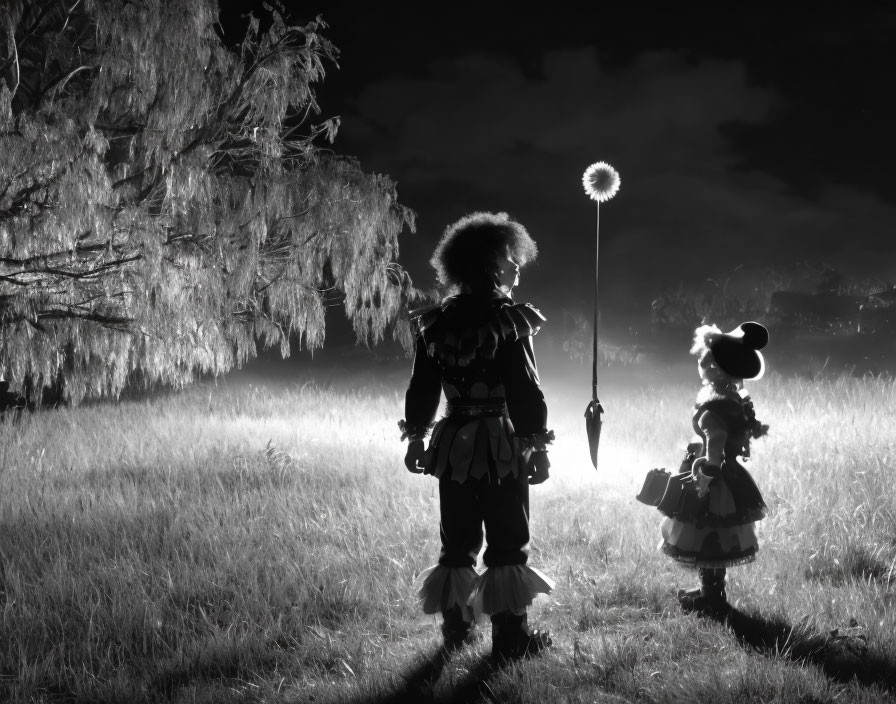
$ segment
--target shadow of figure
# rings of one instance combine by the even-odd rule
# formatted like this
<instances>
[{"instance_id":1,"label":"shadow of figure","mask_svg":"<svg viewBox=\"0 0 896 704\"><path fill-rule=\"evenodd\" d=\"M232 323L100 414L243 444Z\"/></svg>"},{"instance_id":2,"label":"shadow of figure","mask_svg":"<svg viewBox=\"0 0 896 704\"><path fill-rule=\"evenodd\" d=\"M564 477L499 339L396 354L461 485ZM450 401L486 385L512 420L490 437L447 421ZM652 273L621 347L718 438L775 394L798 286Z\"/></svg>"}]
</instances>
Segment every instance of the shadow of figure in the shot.
<instances>
[{"instance_id":1,"label":"shadow of figure","mask_svg":"<svg viewBox=\"0 0 896 704\"><path fill-rule=\"evenodd\" d=\"M371 704L401 704L413 702L434 702L434 687L455 651L440 645L431 653L425 656L414 666L402 676L404 683L395 691L381 698L372 700Z\"/></svg>"},{"instance_id":2,"label":"shadow of figure","mask_svg":"<svg viewBox=\"0 0 896 704\"><path fill-rule=\"evenodd\" d=\"M496 702L497 700L489 685L489 680L512 662L507 660L496 661L487 655L482 656L457 682L445 687L446 691L436 694L436 684L455 651L440 646L436 651L426 656L401 677L405 682L396 690L384 696L364 699L364 704L470 704L474 702Z\"/></svg>"},{"instance_id":3,"label":"shadow of figure","mask_svg":"<svg viewBox=\"0 0 896 704\"><path fill-rule=\"evenodd\" d=\"M866 686L876 685L896 694L896 658L887 654L869 653L865 636L856 625L845 629L836 629L826 634L815 632L801 625L794 626L785 619L775 616L770 617L745 612L732 608L727 614L707 615L706 617L726 625L744 645L784 656L796 662L808 662L819 668L830 678L840 683L847 683L854 679Z\"/></svg>"},{"instance_id":4,"label":"shadow of figure","mask_svg":"<svg viewBox=\"0 0 896 704\"><path fill-rule=\"evenodd\" d=\"M453 687L448 698L438 700L443 704L471 704L475 702L492 702L496 703L499 701L490 687L489 682L495 675L512 664L513 660L503 659L493 659L486 655Z\"/></svg>"}]
</instances>

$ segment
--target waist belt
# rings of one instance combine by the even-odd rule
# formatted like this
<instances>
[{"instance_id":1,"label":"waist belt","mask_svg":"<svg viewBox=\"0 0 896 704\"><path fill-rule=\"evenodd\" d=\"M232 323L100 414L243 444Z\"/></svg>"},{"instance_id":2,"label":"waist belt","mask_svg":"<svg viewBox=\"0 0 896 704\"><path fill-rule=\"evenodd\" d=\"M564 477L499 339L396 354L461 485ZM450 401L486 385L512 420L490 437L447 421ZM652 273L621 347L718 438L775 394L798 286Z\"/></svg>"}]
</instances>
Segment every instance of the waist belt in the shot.
<instances>
[{"instance_id":1,"label":"waist belt","mask_svg":"<svg viewBox=\"0 0 896 704\"><path fill-rule=\"evenodd\" d=\"M452 399L447 402L446 415L451 416L476 417L492 417L503 416L506 411L505 398L489 398L487 399Z\"/></svg>"}]
</instances>

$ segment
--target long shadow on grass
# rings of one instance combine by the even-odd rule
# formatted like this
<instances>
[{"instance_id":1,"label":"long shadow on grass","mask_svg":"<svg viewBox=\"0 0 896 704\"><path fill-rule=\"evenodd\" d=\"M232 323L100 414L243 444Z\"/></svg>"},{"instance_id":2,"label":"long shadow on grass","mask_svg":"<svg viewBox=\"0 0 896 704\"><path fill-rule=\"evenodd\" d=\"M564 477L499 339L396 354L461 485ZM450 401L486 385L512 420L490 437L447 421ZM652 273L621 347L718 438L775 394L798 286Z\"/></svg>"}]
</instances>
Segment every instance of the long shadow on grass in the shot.
<instances>
[{"instance_id":1,"label":"long shadow on grass","mask_svg":"<svg viewBox=\"0 0 896 704\"><path fill-rule=\"evenodd\" d=\"M362 704L419 704L423 703L442 704L470 704L483 701L495 701L488 681L507 665L507 662L497 663L485 655L474 664L464 676L447 687L447 691L436 697L436 683L452 657L453 653L440 646L436 651L422 659L402 676L403 684L399 689L384 696L373 699L365 698Z\"/></svg>"},{"instance_id":2,"label":"long shadow on grass","mask_svg":"<svg viewBox=\"0 0 896 704\"><path fill-rule=\"evenodd\" d=\"M786 657L797 662L808 662L818 667L830 678L841 683L847 683L854 679L866 686L876 685L896 693L896 657L876 653L869 653L863 636L851 633L849 628L843 634L836 630L828 634L820 634L802 626L794 626L785 619L775 616L768 617L732 609L728 614L713 619L728 626L744 645Z\"/></svg>"},{"instance_id":3,"label":"long shadow on grass","mask_svg":"<svg viewBox=\"0 0 896 704\"><path fill-rule=\"evenodd\" d=\"M433 701L433 690L436 682L453 655L452 651L440 646L430 654L426 656L407 672L403 676L404 683L399 689L383 698L376 700L376 704L402 704L406 702L426 702Z\"/></svg>"},{"instance_id":4,"label":"long shadow on grass","mask_svg":"<svg viewBox=\"0 0 896 704\"><path fill-rule=\"evenodd\" d=\"M412 665L406 672L401 675L402 683L396 690L380 696L365 696L357 700L351 700L360 704L402 704L434 702L434 686L452 657L454 652L441 646L430 653L423 656Z\"/></svg>"},{"instance_id":5,"label":"long shadow on grass","mask_svg":"<svg viewBox=\"0 0 896 704\"><path fill-rule=\"evenodd\" d=\"M512 663L508 660L493 661L486 656L460 680L455 684L447 698L438 700L442 704L471 704L475 702L498 702L488 683L497 673Z\"/></svg>"}]
</instances>

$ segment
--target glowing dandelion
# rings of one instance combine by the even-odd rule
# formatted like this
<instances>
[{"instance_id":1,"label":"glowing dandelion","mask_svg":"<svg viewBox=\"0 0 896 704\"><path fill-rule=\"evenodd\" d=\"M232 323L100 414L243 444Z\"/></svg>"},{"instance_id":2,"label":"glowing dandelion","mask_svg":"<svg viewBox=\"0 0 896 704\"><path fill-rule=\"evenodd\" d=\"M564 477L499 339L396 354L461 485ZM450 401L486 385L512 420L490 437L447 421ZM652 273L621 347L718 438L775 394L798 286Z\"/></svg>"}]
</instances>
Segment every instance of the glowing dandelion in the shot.
<instances>
[{"instance_id":1,"label":"glowing dandelion","mask_svg":"<svg viewBox=\"0 0 896 704\"><path fill-rule=\"evenodd\" d=\"M599 202L605 202L612 198L618 191L621 183L619 174L612 166L605 162L599 161L588 167L584 173L582 180L585 192L592 199Z\"/></svg>"},{"instance_id":2,"label":"glowing dandelion","mask_svg":"<svg viewBox=\"0 0 896 704\"><path fill-rule=\"evenodd\" d=\"M593 323L592 395L592 399L585 411L586 429L592 463L597 469L597 458L602 422L601 415L604 411L597 395L598 324L598 266L600 215L600 204L609 200L619 191L621 179L617 171L606 162L600 161L591 165L585 170L582 180L585 192L592 200L596 201L597 221L595 248L594 318Z\"/></svg>"}]
</instances>

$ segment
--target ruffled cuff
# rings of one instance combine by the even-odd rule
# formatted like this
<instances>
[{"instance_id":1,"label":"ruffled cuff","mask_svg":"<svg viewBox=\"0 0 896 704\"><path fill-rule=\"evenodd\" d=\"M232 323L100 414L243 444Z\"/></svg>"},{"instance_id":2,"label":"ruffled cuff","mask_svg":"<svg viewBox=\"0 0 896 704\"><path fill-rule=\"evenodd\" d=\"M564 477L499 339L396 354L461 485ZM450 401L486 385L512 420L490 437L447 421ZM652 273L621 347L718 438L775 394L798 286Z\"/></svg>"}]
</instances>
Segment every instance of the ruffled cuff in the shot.
<instances>
[{"instance_id":1,"label":"ruffled cuff","mask_svg":"<svg viewBox=\"0 0 896 704\"><path fill-rule=\"evenodd\" d=\"M455 604L460 607L463 620L469 622L473 621L473 614L472 609L468 602L478 573L471 567L448 567L437 564L420 573L415 581L415 587L418 593L424 613L429 614L444 613Z\"/></svg>"},{"instance_id":2,"label":"ruffled cuff","mask_svg":"<svg viewBox=\"0 0 896 704\"><path fill-rule=\"evenodd\" d=\"M516 435L515 439L518 448L522 451L544 451L548 449L548 445L554 441L555 435L553 430L548 430L540 433L535 433L528 435Z\"/></svg>"},{"instance_id":3,"label":"ruffled cuff","mask_svg":"<svg viewBox=\"0 0 896 704\"><path fill-rule=\"evenodd\" d=\"M426 438L433 426L433 423L425 425L413 425L406 422L407 421L403 419L398 422L398 426L401 431L401 441L408 440L422 440Z\"/></svg>"},{"instance_id":4,"label":"ruffled cuff","mask_svg":"<svg viewBox=\"0 0 896 704\"><path fill-rule=\"evenodd\" d=\"M555 585L553 581L537 569L523 565L507 565L490 567L475 579L469 599L469 604L477 618L482 614L493 614L508 611L519 613L531 605L535 597L540 593L549 594Z\"/></svg>"}]
</instances>

